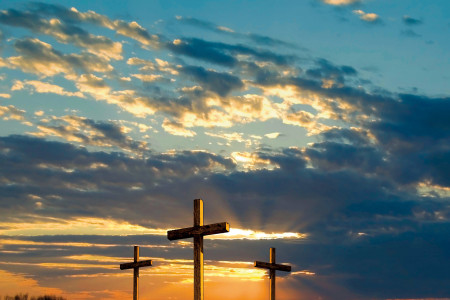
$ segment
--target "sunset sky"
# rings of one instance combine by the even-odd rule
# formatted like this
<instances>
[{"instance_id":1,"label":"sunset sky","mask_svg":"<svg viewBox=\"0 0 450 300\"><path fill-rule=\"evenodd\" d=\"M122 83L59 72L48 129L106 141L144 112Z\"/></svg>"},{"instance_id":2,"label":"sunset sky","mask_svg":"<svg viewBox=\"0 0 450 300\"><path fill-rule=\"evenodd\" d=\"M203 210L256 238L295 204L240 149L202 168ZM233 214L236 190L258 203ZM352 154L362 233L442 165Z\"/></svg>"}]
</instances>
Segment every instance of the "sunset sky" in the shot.
<instances>
[{"instance_id":1,"label":"sunset sky","mask_svg":"<svg viewBox=\"0 0 450 300\"><path fill-rule=\"evenodd\" d=\"M269 247L277 248L277 262L292 265L292 273L277 272L277 296L278 300L450 299L450 0L393 0L161 1L52 1L36 2L1 0L0 13L0 296L27 293L31 295L53 294L72 299L132 299L132 270L121 271L118 264L132 261L134 244L140 246L141 259L153 259L153 266L140 270L140 299L193 299L192 239L168 241L166 230L193 226L193 198L204 200L204 223L230 222L231 233L205 237L205 299L218 300L268 299L269 285L267 271L253 268L253 260L269 261Z\"/></svg>"}]
</instances>

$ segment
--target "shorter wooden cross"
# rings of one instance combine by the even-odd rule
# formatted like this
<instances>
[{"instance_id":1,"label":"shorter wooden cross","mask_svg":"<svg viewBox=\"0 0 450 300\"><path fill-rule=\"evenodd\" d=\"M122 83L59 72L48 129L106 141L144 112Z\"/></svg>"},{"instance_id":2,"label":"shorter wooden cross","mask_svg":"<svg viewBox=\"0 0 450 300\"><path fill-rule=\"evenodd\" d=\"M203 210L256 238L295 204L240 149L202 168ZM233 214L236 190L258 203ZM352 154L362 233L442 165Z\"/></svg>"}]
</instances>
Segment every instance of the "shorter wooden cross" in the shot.
<instances>
[{"instance_id":1,"label":"shorter wooden cross","mask_svg":"<svg viewBox=\"0 0 450 300\"><path fill-rule=\"evenodd\" d=\"M128 269L134 269L133 282L133 300L138 300L138 296L139 274L139 268L141 267L152 266L152 260L139 261L139 246L134 246L134 260L133 262L120 264L120 268L121 270Z\"/></svg>"},{"instance_id":2,"label":"shorter wooden cross","mask_svg":"<svg viewBox=\"0 0 450 300\"><path fill-rule=\"evenodd\" d=\"M203 276L204 272L203 245L203 236L229 232L229 224L225 222L206 225L203 224L203 201L200 199L194 199L194 226L191 227L173 230L167 232L167 236L169 240L173 240L189 238L194 238L194 300L203 300L204 298Z\"/></svg>"},{"instance_id":3,"label":"shorter wooden cross","mask_svg":"<svg viewBox=\"0 0 450 300\"><path fill-rule=\"evenodd\" d=\"M291 266L288 265L278 264L275 263L275 248L270 248L270 263L257 261L254 262L254 267L260 268L269 269L270 287L270 300L275 300L275 276L276 278L275 271L278 270L287 272L291 272Z\"/></svg>"}]
</instances>

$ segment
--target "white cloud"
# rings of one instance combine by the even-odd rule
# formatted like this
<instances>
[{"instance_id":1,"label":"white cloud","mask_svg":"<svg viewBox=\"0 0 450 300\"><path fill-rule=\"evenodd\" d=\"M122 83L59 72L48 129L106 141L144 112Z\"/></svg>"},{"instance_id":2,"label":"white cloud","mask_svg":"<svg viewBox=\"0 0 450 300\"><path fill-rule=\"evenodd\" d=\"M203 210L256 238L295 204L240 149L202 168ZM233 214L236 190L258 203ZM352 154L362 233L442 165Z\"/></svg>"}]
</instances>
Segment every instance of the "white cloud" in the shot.
<instances>
[{"instance_id":1,"label":"white cloud","mask_svg":"<svg viewBox=\"0 0 450 300\"><path fill-rule=\"evenodd\" d=\"M361 0L321 0L325 3L331 5L339 6L343 6L352 4L361 2Z\"/></svg>"},{"instance_id":2,"label":"white cloud","mask_svg":"<svg viewBox=\"0 0 450 300\"><path fill-rule=\"evenodd\" d=\"M233 141L240 142L244 142L243 133L234 132L232 133L221 133L205 132L206 135L213 137L215 137L227 140L229 142Z\"/></svg>"},{"instance_id":3,"label":"white cloud","mask_svg":"<svg viewBox=\"0 0 450 300\"><path fill-rule=\"evenodd\" d=\"M266 137L270 139L275 139L279 137L280 135L280 133L278 132L272 132L274 133L270 133L263 135Z\"/></svg>"},{"instance_id":4,"label":"white cloud","mask_svg":"<svg viewBox=\"0 0 450 300\"><path fill-rule=\"evenodd\" d=\"M253 170L262 169L273 169L278 168L278 165L275 165L268 159L261 158L257 153L245 152L232 152L231 155L232 158L236 163L237 164L241 166L245 169Z\"/></svg>"},{"instance_id":5,"label":"white cloud","mask_svg":"<svg viewBox=\"0 0 450 300\"><path fill-rule=\"evenodd\" d=\"M353 10L353 14L354 13L360 16L360 19L367 22L375 22L380 20L379 15L378 15L374 13L365 13L364 11L360 10Z\"/></svg>"}]
</instances>

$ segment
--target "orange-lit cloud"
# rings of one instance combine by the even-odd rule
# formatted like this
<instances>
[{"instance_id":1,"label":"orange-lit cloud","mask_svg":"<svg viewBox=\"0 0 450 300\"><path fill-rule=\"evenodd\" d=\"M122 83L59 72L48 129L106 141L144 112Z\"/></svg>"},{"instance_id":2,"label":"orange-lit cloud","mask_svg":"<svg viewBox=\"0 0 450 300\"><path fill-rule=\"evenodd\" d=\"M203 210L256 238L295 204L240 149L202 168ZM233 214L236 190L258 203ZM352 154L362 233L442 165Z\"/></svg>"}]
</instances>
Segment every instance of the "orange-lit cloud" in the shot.
<instances>
[{"instance_id":1,"label":"orange-lit cloud","mask_svg":"<svg viewBox=\"0 0 450 300\"><path fill-rule=\"evenodd\" d=\"M32 295L36 296L45 294L50 295L61 295L63 291L62 289L51 287L40 286L38 282L30 276L25 276L22 274L15 274L4 270L0 270L0 288L1 294L5 295L14 296L18 294L23 294L27 293L31 296Z\"/></svg>"},{"instance_id":2,"label":"orange-lit cloud","mask_svg":"<svg viewBox=\"0 0 450 300\"><path fill-rule=\"evenodd\" d=\"M84 145L88 145L108 148L113 147L117 147L123 150L134 152L147 149L147 143L134 141L125 134L131 129L112 122L96 122L87 118L70 115L65 116L59 117L54 116L50 118L41 119L41 121L37 126L38 131L28 133L31 135L40 137L55 136L64 139L68 141L80 143Z\"/></svg>"},{"instance_id":3,"label":"orange-lit cloud","mask_svg":"<svg viewBox=\"0 0 450 300\"><path fill-rule=\"evenodd\" d=\"M380 18L379 15L378 15L374 13L367 13L361 10L355 10L352 12L360 16L360 19L367 22L374 22L379 21Z\"/></svg>"},{"instance_id":4,"label":"orange-lit cloud","mask_svg":"<svg viewBox=\"0 0 450 300\"><path fill-rule=\"evenodd\" d=\"M239 165L240 165L245 169L253 170L258 169L273 169L278 167L278 165L274 165L269 159L261 158L257 153L243 152L233 152L232 151L231 156L235 162Z\"/></svg>"},{"instance_id":5,"label":"orange-lit cloud","mask_svg":"<svg viewBox=\"0 0 450 300\"><path fill-rule=\"evenodd\" d=\"M114 236L119 235L123 236L130 235L144 235L166 236L168 231L174 228L157 229L144 227L139 225L134 225L124 221L118 221L111 219L82 217L71 220L54 218L39 218L40 222L1 222L0 235L11 236L24 235L28 236L51 235L65 234L66 235L81 235L85 234L106 235ZM267 232L236 228L231 227L230 232L224 234L211 236L209 238L221 240L261 240L284 239L303 239L307 237L307 234L295 232ZM3 242L11 244L19 241L13 240L5 241Z\"/></svg>"},{"instance_id":6,"label":"orange-lit cloud","mask_svg":"<svg viewBox=\"0 0 450 300\"><path fill-rule=\"evenodd\" d=\"M168 133L173 135L187 137L192 137L196 135L196 132L193 131L185 128L181 123L176 122L172 122L167 119L165 119L162 125L163 129Z\"/></svg>"},{"instance_id":7,"label":"orange-lit cloud","mask_svg":"<svg viewBox=\"0 0 450 300\"><path fill-rule=\"evenodd\" d=\"M360 2L362 0L321 0L325 3L330 5L343 6L352 4Z\"/></svg>"},{"instance_id":8,"label":"orange-lit cloud","mask_svg":"<svg viewBox=\"0 0 450 300\"><path fill-rule=\"evenodd\" d=\"M160 80L163 78L162 75L148 74L131 74L131 76L136 78L144 82L151 82L155 81Z\"/></svg>"},{"instance_id":9,"label":"orange-lit cloud","mask_svg":"<svg viewBox=\"0 0 450 300\"><path fill-rule=\"evenodd\" d=\"M88 73L97 72L103 73L112 71L113 67L105 60L93 55L87 53L77 54L64 54L54 49L50 44L43 42L36 38L26 38L22 40L17 40L15 44L16 51L22 55L7 58L7 66L13 68L18 68L25 72L47 77L63 73L64 74L74 74L77 69Z\"/></svg>"},{"instance_id":10,"label":"orange-lit cloud","mask_svg":"<svg viewBox=\"0 0 450 300\"><path fill-rule=\"evenodd\" d=\"M166 235L167 231L166 229L150 229L137 225L133 225L127 222L104 219L100 218L91 218L83 217L69 220L54 218L44 218L41 222L35 223L36 222L5 223L1 223L2 229L0 229L0 233L3 235L13 236L18 235L44 235L67 234L87 234L87 233L99 235L114 235L143 234Z\"/></svg>"},{"instance_id":11,"label":"orange-lit cloud","mask_svg":"<svg viewBox=\"0 0 450 300\"><path fill-rule=\"evenodd\" d=\"M0 106L0 117L2 117L4 121L5 120L14 120L21 121L25 120L25 115L24 117L25 111L23 110L21 110L12 105L8 105L10 106Z\"/></svg>"},{"instance_id":12,"label":"orange-lit cloud","mask_svg":"<svg viewBox=\"0 0 450 300\"><path fill-rule=\"evenodd\" d=\"M27 87L29 87L33 90L38 93L50 93L57 94L63 96L67 96L71 97L74 96L84 98L84 95L80 92L70 92L66 91L63 87L45 82L36 80L26 80L24 81L16 80L12 86L11 91L21 90Z\"/></svg>"},{"instance_id":13,"label":"orange-lit cloud","mask_svg":"<svg viewBox=\"0 0 450 300\"><path fill-rule=\"evenodd\" d=\"M208 238L217 239L222 239L226 240L228 239L232 240L236 239L255 240L262 240L285 239L304 239L309 235L305 234L293 232L291 232L268 233L260 231L256 231L248 229L230 228L230 232L219 235L214 235Z\"/></svg>"}]
</instances>

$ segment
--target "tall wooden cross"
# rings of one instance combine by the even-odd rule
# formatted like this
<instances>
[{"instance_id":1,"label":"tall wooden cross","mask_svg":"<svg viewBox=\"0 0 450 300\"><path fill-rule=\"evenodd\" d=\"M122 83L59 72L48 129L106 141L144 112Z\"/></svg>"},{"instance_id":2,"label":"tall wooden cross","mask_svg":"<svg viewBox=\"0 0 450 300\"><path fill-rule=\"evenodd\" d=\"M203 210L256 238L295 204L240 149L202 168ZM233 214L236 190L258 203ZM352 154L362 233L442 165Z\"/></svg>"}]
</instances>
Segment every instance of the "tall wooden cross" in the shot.
<instances>
[{"instance_id":1,"label":"tall wooden cross","mask_svg":"<svg viewBox=\"0 0 450 300\"><path fill-rule=\"evenodd\" d=\"M139 268L141 267L152 266L152 260L139 261L139 246L134 246L134 260L133 262L120 264L120 268L121 270L128 269L134 269L133 282L133 300L138 300L139 277Z\"/></svg>"},{"instance_id":2,"label":"tall wooden cross","mask_svg":"<svg viewBox=\"0 0 450 300\"><path fill-rule=\"evenodd\" d=\"M269 269L270 287L270 300L275 300L275 277L276 279L275 271L278 270L287 272L291 272L291 266L288 265L278 264L275 263L276 259L275 258L275 248L270 248L270 263L257 261L254 262L254 267L260 268Z\"/></svg>"},{"instance_id":3,"label":"tall wooden cross","mask_svg":"<svg viewBox=\"0 0 450 300\"><path fill-rule=\"evenodd\" d=\"M175 240L189 238L194 238L194 300L204 300L203 273L204 275L203 264L204 266L203 257L203 236L229 232L229 224L225 222L206 225L203 224L203 201L200 199L194 199L194 226L175 230L168 231L167 236L169 240Z\"/></svg>"}]
</instances>

